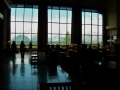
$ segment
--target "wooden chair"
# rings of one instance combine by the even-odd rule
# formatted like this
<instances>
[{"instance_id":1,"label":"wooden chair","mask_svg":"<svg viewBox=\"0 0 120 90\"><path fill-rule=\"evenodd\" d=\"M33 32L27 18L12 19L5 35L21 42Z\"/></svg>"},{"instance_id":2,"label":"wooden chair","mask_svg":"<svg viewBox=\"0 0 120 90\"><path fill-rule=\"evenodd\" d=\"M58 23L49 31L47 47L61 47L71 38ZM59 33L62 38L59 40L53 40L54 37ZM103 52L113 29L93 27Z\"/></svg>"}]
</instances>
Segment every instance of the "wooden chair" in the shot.
<instances>
[{"instance_id":1,"label":"wooden chair","mask_svg":"<svg viewBox=\"0 0 120 90\"><path fill-rule=\"evenodd\" d=\"M38 90L75 90L74 84L71 82L67 82L63 83L38 83Z\"/></svg>"}]
</instances>

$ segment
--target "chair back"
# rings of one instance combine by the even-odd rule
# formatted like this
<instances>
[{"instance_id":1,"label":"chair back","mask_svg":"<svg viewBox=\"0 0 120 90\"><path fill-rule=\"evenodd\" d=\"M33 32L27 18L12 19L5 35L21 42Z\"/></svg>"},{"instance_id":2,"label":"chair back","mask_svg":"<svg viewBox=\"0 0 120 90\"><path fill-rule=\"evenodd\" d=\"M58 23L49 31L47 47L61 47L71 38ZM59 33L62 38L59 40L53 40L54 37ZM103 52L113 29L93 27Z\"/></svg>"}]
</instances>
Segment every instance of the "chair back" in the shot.
<instances>
[{"instance_id":1,"label":"chair back","mask_svg":"<svg viewBox=\"0 0 120 90\"><path fill-rule=\"evenodd\" d=\"M75 90L74 86L72 82L68 82L64 83L38 83L38 90Z\"/></svg>"}]
</instances>

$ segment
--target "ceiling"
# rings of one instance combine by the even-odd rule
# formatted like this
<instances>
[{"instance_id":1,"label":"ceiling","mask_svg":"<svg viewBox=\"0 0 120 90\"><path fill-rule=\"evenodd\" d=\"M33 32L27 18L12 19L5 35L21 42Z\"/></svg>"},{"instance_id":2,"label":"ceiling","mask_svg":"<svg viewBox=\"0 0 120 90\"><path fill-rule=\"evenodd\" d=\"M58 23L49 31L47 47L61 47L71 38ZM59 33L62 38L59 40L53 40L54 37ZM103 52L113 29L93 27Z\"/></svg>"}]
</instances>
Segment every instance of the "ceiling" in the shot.
<instances>
[{"instance_id":1,"label":"ceiling","mask_svg":"<svg viewBox=\"0 0 120 90\"><path fill-rule=\"evenodd\" d=\"M0 0L0 9L3 8L10 8L10 5L12 1L10 0Z\"/></svg>"},{"instance_id":2,"label":"ceiling","mask_svg":"<svg viewBox=\"0 0 120 90\"><path fill-rule=\"evenodd\" d=\"M87 6L92 7L90 6L94 7L92 6L99 7L103 7L105 3L106 0L97 0L97 3L96 0L1 0L2 3L0 3L0 9L1 7L5 8L9 6L9 9L12 2L13 4L16 3L20 3L24 4L22 3L29 4L42 4L40 3L44 4L44 3L56 5L67 5L67 6L80 5ZM7 2L9 3L6 3Z\"/></svg>"},{"instance_id":3,"label":"ceiling","mask_svg":"<svg viewBox=\"0 0 120 90\"><path fill-rule=\"evenodd\" d=\"M40 3L40 2L51 3L60 4L58 3L65 4L71 4L83 1L86 1L84 0L12 0L12 2L27 2Z\"/></svg>"},{"instance_id":4,"label":"ceiling","mask_svg":"<svg viewBox=\"0 0 120 90\"><path fill-rule=\"evenodd\" d=\"M105 5L106 1L107 0L96 0L98 1L94 0L12 0L12 3L26 3L39 4L37 3L41 4L39 3L44 3L56 5L65 5L69 6L70 4L70 6L77 5L89 6L89 7L93 6L98 7L103 7Z\"/></svg>"}]
</instances>

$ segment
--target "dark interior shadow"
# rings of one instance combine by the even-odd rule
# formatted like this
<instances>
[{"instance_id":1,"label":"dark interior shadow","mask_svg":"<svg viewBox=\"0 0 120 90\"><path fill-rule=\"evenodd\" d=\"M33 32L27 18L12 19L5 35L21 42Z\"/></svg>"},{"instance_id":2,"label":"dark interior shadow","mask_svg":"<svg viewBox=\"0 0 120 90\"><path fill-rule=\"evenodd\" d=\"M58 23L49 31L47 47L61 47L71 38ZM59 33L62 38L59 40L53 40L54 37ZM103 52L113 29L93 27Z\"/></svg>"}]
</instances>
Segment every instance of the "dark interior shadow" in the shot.
<instances>
[{"instance_id":1,"label":"dark interior shadow","mask_svg":"<svg viewBox=\"0 0 120 90\"><path fill-rule=\"evenodd\" d=\"M16 61L16 56L12 56L12 61L14 65Z\"/></svg>"},{"instance_id":2,"label":"dark interior shadow","mask_svg":"<svg viewBox=\"0 0 120 90\"><path fill-rule=\"evenodd\" d=\"M13 60L12 69L12 75L15 76L16 72L16 70L17 66L15 62L16 62L16 61L15 57L14 59L11 60Z\"/></svg>"},{"instance_id":3,"label":"dark interior shadow","mask_svg":"<svg viewBox=\"0 0 120 90\"><path fill-rule=\"evenodd\" d=\"M49 72L48 70L49 73L49 76L57 76L57 65L51 65L47 68L49 68Z\"/></svg>"},{"instance_id":4,"label":"dark interior shadow","mask_svg":"<svg viewBox=\"0 0 120 90\"><path fill-rule=\"evenodd\" d=\"M25 74L25 69L24 60L21 60L21 64L20 69L21 76L24 76Z\"/></svg>"}]
</instances>

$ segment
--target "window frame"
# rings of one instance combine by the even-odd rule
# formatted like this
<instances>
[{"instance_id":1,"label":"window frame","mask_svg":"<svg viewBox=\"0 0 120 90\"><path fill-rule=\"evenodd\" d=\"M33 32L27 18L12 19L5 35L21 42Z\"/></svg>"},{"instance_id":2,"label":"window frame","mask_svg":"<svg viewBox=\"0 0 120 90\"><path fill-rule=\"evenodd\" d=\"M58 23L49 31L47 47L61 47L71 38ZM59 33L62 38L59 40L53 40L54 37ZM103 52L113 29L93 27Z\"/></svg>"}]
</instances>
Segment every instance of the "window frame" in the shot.
<instances>
[{"instance_id":1,"label":"window frame","mask_svg":"<svg viewBox=\"0 0 120 90\"><path fill-rule=\"evenodd\" d=\"M69 32L68 27L69 23L72 27L71 23L72 25L72 20L70 24L68 21L68 11L71 11L71 21L72 19L72 8L70 7L56 6L48 6L48 9L46 9L51 11L50 15L51 13L50 17L51 16L50 20L51 20L50 22L48 18L48 29L49 29L49 23L51 26L50 25L51 30L50 28L51 32L48 31L50 30L48 30L47 34L48 32L47 36L48 34L48 38L47 43L51 45L56 44L63 45L61 44L70 45L71 44L71 28L70 27L70 31L68 34L67 29ZM66 23L64 22L60 22L60 11L63 11L61 10L65 10L66 14ZM58 14L58 23L57 21L53 21L52 15L52 13L53 15L52 10L58 10L59 14L58 12L59 16ZM58 30L58 33L53 33L52 30L53 32L52 24L58 24L58 28L57 26ZM66 29L65 27L66 33L61 33L61 27L60 26L62 25L66 25ZM58 37L58 42L54 43L53 40L52 35L58 35L58 36L57 39ZM63 40L64 43L61 43L61 38L60 40L61 36L65 36L65 41L66 39L65 43ZM49 41L49 35L51 35L51 39ZM69 39L70 39L70 40L66 40L68 39L66 38L70 37ZM48 13L48 17L49 19L49 15Z\"/></svg>"},{"instance_id":2,"label":"window frame","mask_svg":"<svg viewBox=\"0 0 120 90\"><path fill-rule=\"evenodd\" d=\"M14 8L15 8L15 20L11 20L11 23L15 23L13 26L14 26L15 30L15 32L11 32L11 39L11 43L13 40L12 39L14 39L15 42L16 40L17 43L17 48L20 48L20 42L15 39L18 38L16 37L18 34L23 35L23 36L23 40L25 43L26 44L26 48L29 48L29 43L30 41L34 42L31 44L33 44L33 48L37 48L37 40L36 43L33 41L32 41L32 37L33 35L37 35L37 32L32 33L34 32L32 32L33 26L33 24L37 24L37 31L38 29L38 21L34 21L32 20L33 18L33 10L36 9L37 11L37 15L38 13L38 5L33 5L19 4L13 4L11 5L11 9ZM22 8L23 10L23 20L22 21L20 20L21 21L17 20L16 19L16 13L18 8ZM24 21L25 19L25 9L31 9L31 14L30 18L32 18L28 21ZM16 22L17 23L22 23L23 25L23 26L22 29L23 27L23 32L17 32ZM31 30L27 30L29 31L27 32L24 31L25 29L25 23L26 23L28 27L28 23L31 24L29 28ZM28 35L29 33L30 37L29 38L30 38L28 43L26 42L25 42L25 38L24 37L25 37L27 36L24 36L25 35ZM12 14L11 12L11 16L12 18ZM16 36L14 38L12 36ZM38 20L38 17L37 18ZM28 38L28 36L27 37Z\"/></svg>"},{"instance_id":3,"label":"window frame","mask_svg":"<svg viewBox=\"0 0 120 90\"><path fill-rule=\"evenodd\" d=\"M82 9L82 12L81 12L82 14L81 15L82 15L82 44L91 44L92 46L97 46L98 42L100 44L101 47L103 45L103 42L102 42L103 41L102 38L101 39L99 37L103 37L102 33L103 33L103 14L99 12L98 10L95 10L95 9L86 9L86 8L84 8ZM90 21L91 21L91 23L90 24L86 24L86 22L85 22L85 13L88 12L91 14L91 17L89 17L91 19ZM90 29L91 33L90 34L85 33L87 31L85 30L85 25L90 25L91 26L91 30ZM96 13L97 14L97 23L96 24L95 23L94 24L92 22L93 20L92 18L94 17L92 15L93 15L93 13ZM91 40L90 40L90 43L86 43L85 40L86 39L85 36L87 36L88 35L91 36ZM95 35L93 34L92 30L93 31L93 26L96 26L97 27L97 31L96 32L98 33ZM92 38L93 36L97 36L97 40L96 40L96 43L93 43L93 39ZM102 21L101 22L102 22L102 24L99 23L100 22L99 15L101 15L102 16L102 19L101 19ZM101 31L101 34L99 32L100 32L99 30L100 30L100 27L102 27L101 29L102 31ZM83 40L83 39L85 39ZM101 42L100 42L101 41Z\"/></svg>"}]
</instances>

